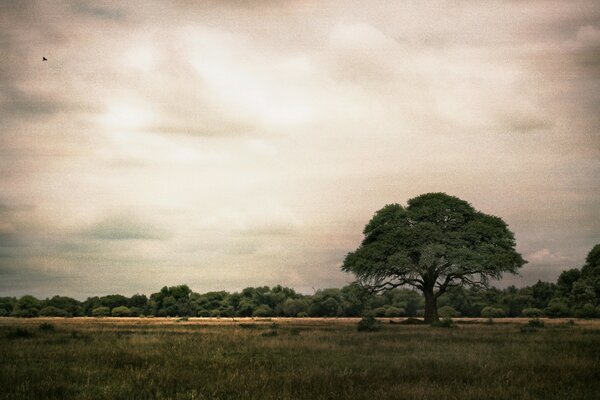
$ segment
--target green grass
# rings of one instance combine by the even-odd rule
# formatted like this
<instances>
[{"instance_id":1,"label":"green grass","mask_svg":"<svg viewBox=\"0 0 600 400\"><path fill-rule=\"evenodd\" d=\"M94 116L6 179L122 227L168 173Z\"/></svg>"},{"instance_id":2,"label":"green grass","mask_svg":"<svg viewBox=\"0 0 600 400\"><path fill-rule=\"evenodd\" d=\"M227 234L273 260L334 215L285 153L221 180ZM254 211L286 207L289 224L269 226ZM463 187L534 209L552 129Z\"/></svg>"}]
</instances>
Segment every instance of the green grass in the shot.
<instances>
[{"instance_id":1,"label":"green grass","mask_svg":"<svg viewBox=\"0 0 600 400\"><path fill-rule=\"evenodd\" d=\"M417 325L383 324L379 332L357 332L356 323L329 321L285 321L277 323L256 321L246 327L239 320L228 323L209 323L145 320L140 321L52 319L53 329L39 328L43 320L0 319L0 399L366 399L595 399L600 391L600 326L595 324L573 325L547 323L544 329L523 333L517 323L464 324L452 329L439 329Z\"/></svg>"}]
</instances>

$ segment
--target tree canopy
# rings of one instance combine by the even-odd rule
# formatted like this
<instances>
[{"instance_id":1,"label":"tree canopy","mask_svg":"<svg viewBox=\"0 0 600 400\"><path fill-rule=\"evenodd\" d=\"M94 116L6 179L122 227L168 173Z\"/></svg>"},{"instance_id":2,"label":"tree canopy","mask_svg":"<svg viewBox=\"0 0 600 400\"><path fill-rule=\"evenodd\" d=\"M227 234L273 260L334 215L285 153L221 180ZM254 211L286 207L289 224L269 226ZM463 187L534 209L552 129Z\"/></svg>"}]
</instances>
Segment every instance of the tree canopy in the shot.
<instances>
[{"instance_id":1,"label":"tree canopy","mask_svg":"<svg viewBox=\"0 0 600 400\"><path fill-rule=\"evenodd\" d=\"M515 249L515 237L501 218L476 211L468 202L444 193L427 193L409 200L406 208L398 204L389 204L377 212L363 230L364 238L358 249L347 254L341 269L356 275L360 284L375 292L389 290L400 286L409 285L421 290L425 297L425 321L437 321L437 298L454 286L468 286L487 287L490 279L499 279L504 272L516 274L525 261Z\"/></svg>"}]
</instances>

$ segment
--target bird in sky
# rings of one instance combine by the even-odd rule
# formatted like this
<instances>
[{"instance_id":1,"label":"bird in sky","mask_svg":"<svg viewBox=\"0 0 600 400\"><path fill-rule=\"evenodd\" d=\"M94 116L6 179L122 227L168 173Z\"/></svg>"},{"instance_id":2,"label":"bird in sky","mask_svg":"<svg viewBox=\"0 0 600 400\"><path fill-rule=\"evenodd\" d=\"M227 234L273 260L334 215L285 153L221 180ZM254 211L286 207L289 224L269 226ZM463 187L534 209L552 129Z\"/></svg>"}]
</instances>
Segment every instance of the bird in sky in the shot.
<instances>
[{"instance_id":1,"label":"bird in sky","mask_svg":"<svg viewBox=\"0 0 600 400\"><path fill-rule=\"evenodd\" d=\"M45 57L44 56L42 60L44 61L47 61L47 58Z\"/></svg>"}]
</instances>

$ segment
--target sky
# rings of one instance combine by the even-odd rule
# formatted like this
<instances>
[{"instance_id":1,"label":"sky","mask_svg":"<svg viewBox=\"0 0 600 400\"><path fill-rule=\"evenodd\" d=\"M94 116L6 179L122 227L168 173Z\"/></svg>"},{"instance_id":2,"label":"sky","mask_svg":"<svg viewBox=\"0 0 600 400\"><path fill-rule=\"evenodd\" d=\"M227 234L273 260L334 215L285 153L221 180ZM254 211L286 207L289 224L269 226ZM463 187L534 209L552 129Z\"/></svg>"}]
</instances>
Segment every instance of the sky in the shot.
<instances>
[{"instance_id":1,"label":"sky","mask_svg":"<svg viewBox=\"0 0 600 400\"><path fill-rule=\"evenodd\" d=\"M91 295L153 293L165 285L188 284L194 291L239 290L245 287L281 284L305 292L348 284L354 277L339 270L345 254L359 246L364 226L378 209L429 192L445 192L469 201L477 210L502 217L516 236L518 250L528 261L518 276L507 276L496 286L525 286L540 280L555 280L562 270L582 266L589 250L600 241L600 3L586 0L474 1L277 1L28 1L4 0L0 2L0 296L63 294L81 299Z\"/></svg>"}]
</instances>

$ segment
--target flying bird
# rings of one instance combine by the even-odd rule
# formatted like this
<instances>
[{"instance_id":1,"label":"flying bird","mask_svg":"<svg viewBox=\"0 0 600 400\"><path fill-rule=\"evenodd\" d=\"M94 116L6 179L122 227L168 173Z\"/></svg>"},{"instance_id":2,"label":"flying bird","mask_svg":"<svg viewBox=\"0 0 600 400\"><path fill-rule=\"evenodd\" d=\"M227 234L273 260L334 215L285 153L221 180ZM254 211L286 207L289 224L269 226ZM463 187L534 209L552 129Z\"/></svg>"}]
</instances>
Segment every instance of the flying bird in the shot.
<instances>
[{"instance_id":1,"label":"flying bird","mask_svg":"<svg viewBox=\"0 0 600 400\"><path fill-rule=\"evenodd\" d=\"M44 56L42 60L44 61L47 61L47 58L45 57Z\"/></svg>"}]
</instances>

